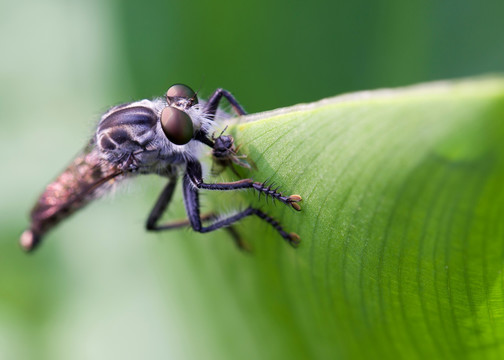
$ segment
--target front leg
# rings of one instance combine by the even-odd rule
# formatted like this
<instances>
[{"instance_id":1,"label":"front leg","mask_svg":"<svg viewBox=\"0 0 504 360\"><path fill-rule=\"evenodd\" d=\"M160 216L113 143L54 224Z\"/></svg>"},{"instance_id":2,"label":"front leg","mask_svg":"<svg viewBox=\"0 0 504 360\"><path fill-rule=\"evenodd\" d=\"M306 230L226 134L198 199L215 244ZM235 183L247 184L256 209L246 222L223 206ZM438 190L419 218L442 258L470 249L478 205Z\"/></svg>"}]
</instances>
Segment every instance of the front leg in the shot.
<instances>
[{"instance_id":1,"label":"front leg","mask_svg":"<svg viewBox=\"0 0 504 360\"><path fill-rule=\"evenodd\" d=\"M215 138L213 136L210 138L202 131L198 131L194 138L212 148L212 153L214 164L216 164L223 168L227 166L232 166L233 163L250 170L251 166L247 161L243 160L247 155L237 155L233 137L229 135L223 135L223 131L219 137ZM236 175L238 173L231 167L231 168Z\"/></svg>"},{"instance_id":2,"label":"front leg","mask_svg":"<svg viewBox=\"0 0 504 360\"><path fill-rule=\"evenodd\" d=\"M245 115L246 113L243 108L236 99L229 91L220 88L215 91L209 99L205 106L204 111L205 113L214 117L218 108L220 102L223 97L226 98L233 108L238 115Z\"/></svg>"},{"instance_id":3,"label":"front leg","mask_svg":"<svg viewBox=\"0 0 504 360\"><path fill-rule=\"evenodd\" d=\"M211 96L203 109L203 113L208 116L214 120L219 104L223 97L226 98L233 108L238 115L246 115L246 112L233 95L228 91L221 88L215 90ZM199 130L195 135L195 139L207 145L212 148L216 147L215 146L214 139L212 138L206 132ZM233 144L226 140L225 140L229 147L230 150ZM222 135L216 139L220 139ZM232 139L229 135L228 137Z\"/></svg>"},{"instance_id":4,"label":"front leg","mask_svg":"<svg viewBox=\"0 0 504 360\"><path fill-rule=\"evenodd\" d=\"M195 132L194 139L203 143L212 148L212 153L214 160L214 162L222 167L230 166L236 174L236 172L232 167L232 163L233 163L246 168L250 168L250 165L245 161L240 159L245 156L238 156L236 153L236 149L234 146L234 139L229 135L223 135L224 130L219 137L215 138L206 131L202 129ZM246 113L242 106L238 102L231 93L223 89L219 88L214 92L205 105L202 112L211 119L214 119L220 102L225 97L238 115L245 115Z\"/></svg>"},{"instance_id":5,"label":"front leg","mask_svg":"<svg viewBox=\"0 0 504 360\"><path fill-rule=\"evenodd\" d=\"M249 169L254 166L255 169L255 165L252 161L252 166L250 165L249 161L245 160L246 155L237 155L237 149L234 145L234 138L230 135L223 135L225 128L217 138L211 137L215 142L212 152L213 159L212 174L217 175L228 166L231 169L235 175L239 176L238 172L234 169L233 164Z\"/></svg>"}]
</instances>

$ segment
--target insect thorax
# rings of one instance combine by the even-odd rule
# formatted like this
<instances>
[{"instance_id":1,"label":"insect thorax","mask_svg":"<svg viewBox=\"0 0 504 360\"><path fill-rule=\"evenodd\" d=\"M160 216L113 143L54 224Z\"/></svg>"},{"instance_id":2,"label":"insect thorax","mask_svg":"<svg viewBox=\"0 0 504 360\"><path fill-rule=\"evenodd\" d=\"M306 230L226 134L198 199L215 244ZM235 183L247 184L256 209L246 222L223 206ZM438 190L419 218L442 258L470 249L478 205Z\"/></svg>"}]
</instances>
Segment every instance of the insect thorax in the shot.
<instances>
[{"instance_id":1,"label":"insect thorax","mask_svg":"<svg viewBox=\"0 0 504 360\"><path fill-rule=\"evenodd\" d=\"M131 169L145 173L155 172L159 173L166 167L174 166L182 164L190 157L197 157L198 142L193 140L184 145L175 145L168 140L162 131L159 118L161 112L168 104L162 99L151 100L145 100L117 106L112 108L102 116L95 135L95 142L104 160L118 164L132 163L126 165ZM199 129L207 121L196 106L186 111L193 121L195 129Z\"/></svg>"}]
</instances>

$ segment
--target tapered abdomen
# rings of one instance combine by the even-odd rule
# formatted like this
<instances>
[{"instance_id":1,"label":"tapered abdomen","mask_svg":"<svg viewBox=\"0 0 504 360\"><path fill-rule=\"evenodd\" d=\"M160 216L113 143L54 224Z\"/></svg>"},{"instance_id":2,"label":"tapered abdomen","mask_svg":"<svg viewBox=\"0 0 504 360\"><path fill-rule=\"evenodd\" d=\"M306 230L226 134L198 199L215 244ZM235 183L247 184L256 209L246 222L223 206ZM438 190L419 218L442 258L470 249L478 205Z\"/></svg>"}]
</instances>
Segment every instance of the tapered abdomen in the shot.
<instances>
[{"instance_id":1,"label":"tapered abdomen","mask_svg":"<svg viewBox=\"0 0 504 360\"><path fill-rule=\"evenodd\" d=\"M79 155L72 162L55 181L49 184L38 200L31 213L31 226L21 235L20 242L24 250L31 251L40 243L44 234L70 215L107 190L117 181L125 176L123 171L116 166L109 163L101 162L97 148L91 144Z\"/></svg>"}]
</instances>

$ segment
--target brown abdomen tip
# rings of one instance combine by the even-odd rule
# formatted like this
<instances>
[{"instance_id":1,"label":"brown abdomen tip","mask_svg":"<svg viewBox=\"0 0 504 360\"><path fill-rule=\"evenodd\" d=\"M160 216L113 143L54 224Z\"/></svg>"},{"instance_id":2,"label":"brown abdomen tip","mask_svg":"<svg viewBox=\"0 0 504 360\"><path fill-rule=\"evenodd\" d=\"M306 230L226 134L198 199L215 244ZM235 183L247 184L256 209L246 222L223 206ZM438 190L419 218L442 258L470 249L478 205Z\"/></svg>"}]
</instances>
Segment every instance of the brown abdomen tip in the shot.
<instances>
[{"instance_id":1,"label":"brown abdomen tip","mask_svg":"<svg viewBox=\"0 0 504 360\"><path fill-rule=\"evenodd\" d=\"M37 244L38 244L39 240L39 236L35 235L32 230L28 229L23 232L20 238L20 244L24 250L28 252L34 249Z\"/></svg>"}]
</instances>

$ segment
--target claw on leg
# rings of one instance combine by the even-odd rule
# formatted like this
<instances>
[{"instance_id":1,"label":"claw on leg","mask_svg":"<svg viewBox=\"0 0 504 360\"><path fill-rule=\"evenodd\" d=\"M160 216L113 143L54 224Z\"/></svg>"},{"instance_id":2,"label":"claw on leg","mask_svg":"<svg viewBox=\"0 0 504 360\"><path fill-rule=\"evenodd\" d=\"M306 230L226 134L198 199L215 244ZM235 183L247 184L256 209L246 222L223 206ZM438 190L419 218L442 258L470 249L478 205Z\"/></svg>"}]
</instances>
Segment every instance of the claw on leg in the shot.
<instances>
[{"instance_id":1,"label":"claw on leg","mask_svg":"<svg viewBox=\"0 0 504 360\"><path fill-rule=\"evenodd\" d=\"M298 234L292 232L290 233L289 234L289 242L292 247L297 248L299 245L301 241L301 240Z\"/></svg>"},{"instance_id":2,"label":"claw on leg","mask_svg":"<svg viewBox=\"0 0 504 360\"><path fill-rule=\"evenodd\" d=\"M299 206L298 202L302 201L302 197L300 195L294 194L295 195L290 195L288 198L288 202L291 207L298 211L302 210L301 209L300 204Z\"/></svg>"}]
</instances>

